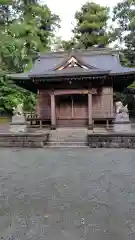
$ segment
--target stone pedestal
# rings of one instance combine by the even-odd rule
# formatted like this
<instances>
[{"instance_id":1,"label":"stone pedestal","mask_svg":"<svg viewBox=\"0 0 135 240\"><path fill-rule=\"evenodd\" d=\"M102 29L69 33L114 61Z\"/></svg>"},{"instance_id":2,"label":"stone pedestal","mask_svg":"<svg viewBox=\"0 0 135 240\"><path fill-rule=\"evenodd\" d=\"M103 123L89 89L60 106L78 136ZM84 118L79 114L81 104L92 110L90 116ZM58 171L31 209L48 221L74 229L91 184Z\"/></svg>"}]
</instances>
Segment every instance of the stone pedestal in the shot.
<instances>
[{"instance_id":1,"label":"stone pedestal","mask_svg":"<svg viewBox=\"0 0 135 240\"><path fill-rule=\"evenodd\" d=\"M117 113L114 121L114 125L113 128L114 132L122 132L120 133L125 132L131 132L131 122L130 122L128 113Z\"/></svg>"},{"instance_id":2,"label":"stone pedestal","mask_svg":"<svg viewBox=\"0 0 135 240\"><path fill-rule=\"evenodd\" d=\"M12 117L12 122L10 123L10 127L9 131L13 133L24 132L26 132L27 129L26 128L25 118L24 115L16 115Z\"/></svg>"}]
</instances>

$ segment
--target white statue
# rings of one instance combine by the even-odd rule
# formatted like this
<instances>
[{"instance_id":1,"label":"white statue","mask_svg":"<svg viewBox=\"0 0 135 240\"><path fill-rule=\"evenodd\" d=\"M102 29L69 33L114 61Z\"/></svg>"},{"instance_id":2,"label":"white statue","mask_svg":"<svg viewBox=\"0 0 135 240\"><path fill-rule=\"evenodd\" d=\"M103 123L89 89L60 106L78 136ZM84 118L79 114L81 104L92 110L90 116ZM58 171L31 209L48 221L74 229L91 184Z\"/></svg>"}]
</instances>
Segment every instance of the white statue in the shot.
<instances>
[{"instance_id":1,"label":"white statue","mask_svg":"<svg viewBox=\"0 0 135 240\"><path fill-rule=\"evenodd\" d=\"M13 114L16 116L20 116L21 115L22 117L23 113L23 103L19 104L18 104L16 108L14 106L13 109Z\"/></svg>"},{"instance_id":2,"label":"white statue","mask_svg":"<svg viewBox=\"0 0 135 240\"><path fill-rule=\"evenodd\" d=\"M123 103L121 101L117 101L119 102L116 102L116 114L114 122L114 131L117 132L122 132L129 131L127 132L131 131L131 124L129 118L128 107L127 105L123 106Z\"/></svg>"},{"instance_id":3,"label":"white statue","mask_svg":"<svg viewBox=\"0 0 135 240\"><path fill-rule=\"evenodd\" d=\"M23 112L23 103L21 103L16 106L18 107L13 107L13 112L12 121L10 125L11 125L10 127L10 131L15 133L16 132L24 132L26 131L26 127L25 118Z\"/></svg>"},{"instance_id":4,"label":"white statue","mask_svg":"<svg viewBox=\"0 0 135 240\"><path fill-rule=\"evenodd\" d=\"M128 115L128 106L127 105L123 107L122 110L123 113L127 113Z\"/></svg>"},{"instance_id":5,"label":"white statue","mask_svg":"<svg viewBox=\"0 0 135 240\"><path fill-rule=\"evenodd\" d=\"M121 101L117 101L119 102L116 102L116 114L127 113L128 115L128 106L127 105L123 106L123 103Z\"/></svg>"},{"instance_id":6,"label":"white statue","mask_svg":"<svg viewBox=\"0 0 135 240\"><path fill-rule=\"evenodd\" d=\"M122 102L121 101L117 101L119 102L116 102L115 106L116 104L116 114L122 113L121 112L123 108L124 107Z\"/></svg>"}]
</instances>

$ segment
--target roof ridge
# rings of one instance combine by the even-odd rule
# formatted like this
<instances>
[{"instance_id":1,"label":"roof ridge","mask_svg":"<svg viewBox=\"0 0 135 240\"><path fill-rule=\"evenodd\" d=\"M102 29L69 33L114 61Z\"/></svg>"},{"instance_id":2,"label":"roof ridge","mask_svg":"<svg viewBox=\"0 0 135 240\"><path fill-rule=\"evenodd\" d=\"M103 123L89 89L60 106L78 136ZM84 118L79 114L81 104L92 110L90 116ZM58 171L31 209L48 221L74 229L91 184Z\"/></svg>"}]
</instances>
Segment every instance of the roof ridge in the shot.
<instances>
[{"instance_id":1,"label":"roof ridge","mask_svg":"<svg viewBox=\"0 0 135 240\"><path fill-rule=\"evenodd\" d=\"M56 57L58 58L59 56L59 58L63 57L67 55L67 53L63 51L64 52L59 52L61 51L57 52L51 52L41 53L39 54L39 58L43 59L44 58L49 58L54 57L52 58Z\"/></svg>"},{"instance_id":2,"label":"roof ridge","mask_svg":"<svg viewBox=\"0 0 135 240\"><path fill-rule=\"evenodd\" d=\"M39 58L48 58L55 57L59 58L60 57L64 57L69 56L74 54L83 55L90 55L88 56L95 55L99 55L97 54L103 55L118 54L118 50L109 48L101 48L103 49L99 48L95 47L96 48L92 47L94 48L82 49L76 49L69 51L56 51L52 52L50 51L49 53L49 51L45 53L41 53L39 54Z\"/></svg>"},{"instance_id":3,"label":"roof ridge","mask_svg":"<svg viewBox=\"0 0 135 240\"><path fill-rule=\"evenodd\" d=\"M71 59L69 58L73 58L72 57L78 60L78 62L81 62L79 63L85 66L89 69L98 69L94 66L92 66L88 64L84 61L82 60L80 56L76 56L75 52L72 52L62 60L61 63L56 66L54 67L56 68L51 69L54 71L61 67L65 65L66 67L66 63Z\"/></svg>"}]
</instances>

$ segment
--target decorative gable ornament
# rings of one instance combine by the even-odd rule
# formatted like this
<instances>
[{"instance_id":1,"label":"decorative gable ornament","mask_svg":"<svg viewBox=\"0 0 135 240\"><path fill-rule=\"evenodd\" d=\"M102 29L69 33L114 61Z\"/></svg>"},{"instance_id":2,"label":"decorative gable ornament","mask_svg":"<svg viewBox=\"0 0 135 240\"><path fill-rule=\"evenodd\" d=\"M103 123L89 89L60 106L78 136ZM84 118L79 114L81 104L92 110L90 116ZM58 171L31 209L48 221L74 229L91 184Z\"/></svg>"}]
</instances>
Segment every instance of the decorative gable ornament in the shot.
<instances>
[{"instance_id":1,"label":"decorative gable ornament","mask_svg":"<svg viewBox=\"0 0 135 240\"><path fill-rule=\"evenodd\" d=\"M76 59L73 57L71 57L68 61L68 67L74 67L78 66L78 62L77 59Z\"/></svg>"},{"instance_id":2,"label":"decorative gable ornament","mask_svg":"<svg viewBox=\"0 0 135 240\"><path fill-rule=\"evenodd\" d=\"M86 69L89 69L87 67L81 64L80 63L75 57L71 57L67 62L67 63L63 65L59 68L58 69L58 70L62 70L67 67L70 67L68 68L73 67L78 67Z\"/></svg>"}]
</instances>

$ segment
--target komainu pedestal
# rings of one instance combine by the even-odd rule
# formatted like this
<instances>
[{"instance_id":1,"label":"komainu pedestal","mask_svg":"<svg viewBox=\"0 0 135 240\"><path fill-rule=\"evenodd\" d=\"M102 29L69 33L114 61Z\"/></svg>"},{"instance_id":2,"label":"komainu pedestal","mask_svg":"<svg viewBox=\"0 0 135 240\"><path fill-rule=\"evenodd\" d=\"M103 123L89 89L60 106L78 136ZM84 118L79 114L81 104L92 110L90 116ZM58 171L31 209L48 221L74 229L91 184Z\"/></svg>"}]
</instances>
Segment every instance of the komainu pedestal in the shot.
<instances>
[{"instance_id":1,"label":"komainu pedestal","mask_svg":"<svg viewBox=\"0 0 135 240\"><path fill-rule=\"evenodd\" d=\"M25 118L23 112L23 104L19 104L16 108L13 108L13 112L12 121L10 125L10 130L9 128L10 132L14 133L25 132L26 132L26 125Z\"/></svg>"},{"instance_id":2,"label":"komainu pedestal","mask_svg":"<svg viewBox=\"0 0 135 240\"><path fill-rule=\"evenodd\" d=\"M114 126L113 128L114 132L131 132L131 122L130 122L128 110L127 105L125 106L123 106L122 102L118 101L120 102L116 102L116 114L114 122Z\"/></svg>"}]
</instances>

